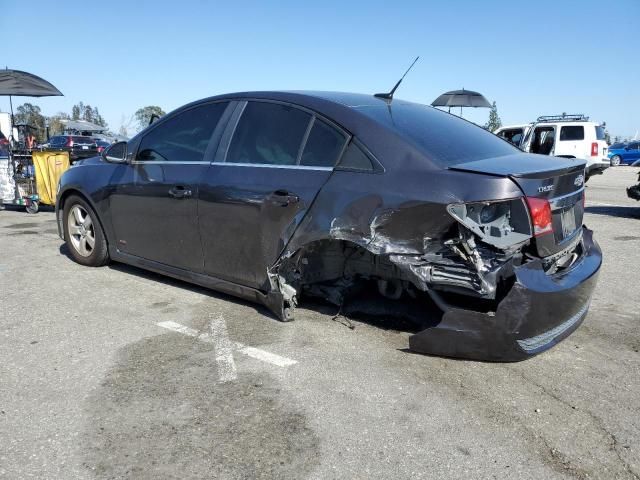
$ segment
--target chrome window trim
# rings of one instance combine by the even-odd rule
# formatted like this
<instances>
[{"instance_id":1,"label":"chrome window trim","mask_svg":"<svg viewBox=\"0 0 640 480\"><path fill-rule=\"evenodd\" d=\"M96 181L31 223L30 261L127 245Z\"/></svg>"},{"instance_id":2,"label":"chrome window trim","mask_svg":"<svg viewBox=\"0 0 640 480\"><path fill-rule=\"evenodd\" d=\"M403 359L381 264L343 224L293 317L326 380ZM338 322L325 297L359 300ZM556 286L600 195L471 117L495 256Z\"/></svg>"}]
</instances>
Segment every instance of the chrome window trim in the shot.
<instances>
[{"instance_id":1,"label":"chrome window trim","mask_svg":"<svg viewBox=\"0 0 640 480\"><path fill-rule=\"evenodd\" d=\"M222 166L228 166L251 167L265 168L288 169L306 170L327 171L332 171L335 167L318 167L314 166L292 165L281 165L271 164L243 163L221 162L220 163L212 162L211 165Z\"/></svg>"},{"instance_id":2,"label":"chrome window trim","mask_svg":"<svg viewBox=\"0 0 640 480\"><path fill-rule=\"evenodd\" d=\"M208 165L212 162L208 161L140 161L136 160L129 163L132 165L179 165L177 164L184 165Z\"/></svg>"}]
</instances>

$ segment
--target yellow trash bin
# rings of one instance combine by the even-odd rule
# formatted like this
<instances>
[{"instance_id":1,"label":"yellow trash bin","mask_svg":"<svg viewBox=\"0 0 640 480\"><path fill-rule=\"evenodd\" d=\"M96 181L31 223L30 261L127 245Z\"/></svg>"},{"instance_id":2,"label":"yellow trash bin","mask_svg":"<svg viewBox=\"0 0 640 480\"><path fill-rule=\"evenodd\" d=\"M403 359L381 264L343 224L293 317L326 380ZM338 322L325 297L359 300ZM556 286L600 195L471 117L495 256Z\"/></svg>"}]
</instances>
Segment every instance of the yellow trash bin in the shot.
<instances>
[{"instance_id":1,"label":"yellow trash bin","mask_svg":"<svg viewBox=\"0 0 640 480\"><path fill-rule=\"evenodd\" d=\"M32 152L32 156L35 170L36 188L40 203L48 205L55 205L56 199L56 190L58 182L63 173L68 169L70 165L68 152L39 151L41 152Z\"/></svg>"}]
</instances>

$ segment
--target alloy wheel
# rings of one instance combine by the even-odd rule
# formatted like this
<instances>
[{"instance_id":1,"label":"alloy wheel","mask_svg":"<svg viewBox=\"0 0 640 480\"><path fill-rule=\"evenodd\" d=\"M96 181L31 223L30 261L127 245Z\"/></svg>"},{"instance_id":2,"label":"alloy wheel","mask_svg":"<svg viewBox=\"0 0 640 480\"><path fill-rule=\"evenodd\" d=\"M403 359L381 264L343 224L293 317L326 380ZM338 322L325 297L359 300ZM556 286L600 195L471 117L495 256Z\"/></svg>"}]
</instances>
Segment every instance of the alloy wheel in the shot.
<instances>
[{"instance_id":1,"label":"alloy wheel","mask_svg":"<svg viewBox=\"0 0 640 480\"><path fill-rule=\"evenodd\" d=\"M95 232L91 217L85 208L80 205L76 204L69 211L67 222L69 238L72 245L78 254L84 257L89 257L93 252L95 245Z\"/></svg>"}]
</instances>

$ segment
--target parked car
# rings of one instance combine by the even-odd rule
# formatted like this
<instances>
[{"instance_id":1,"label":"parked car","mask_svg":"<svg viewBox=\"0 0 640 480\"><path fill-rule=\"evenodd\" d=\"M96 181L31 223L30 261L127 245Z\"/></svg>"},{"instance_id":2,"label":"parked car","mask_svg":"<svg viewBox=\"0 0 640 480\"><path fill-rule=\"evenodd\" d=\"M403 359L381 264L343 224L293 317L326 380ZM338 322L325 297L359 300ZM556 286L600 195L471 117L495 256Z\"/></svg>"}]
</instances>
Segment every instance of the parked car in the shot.
<instances>
[{"instance_id":1,"label":"parked car","mask_svg":"<svg viewBox=\"0 0 640 480\"><path fill-rule=\"evenodd\" d=\"M640 141L633 141L620 146L616 145L616 148L610 147L608 155L612 166L625 165L632 165L640 160Z\"/></svg>"},{"instance_id":2,"label":"parked car","mask_svg":"<svg viewBox=\"0 0 640 480\"><path fill-rule=\"evenodd\" d=\"M59 151L68 151L70 156L70 161L75 162L78 160L98 155L98 148L94 139L88 136L66 135L57 135L51 137L46 148L50 150Z\"/></svg>"},{"instance_id":3,"label":"parked car","mask_svg":"<svg viewBox=\"0 0 640 480\"><path fill-rule=\"evenodd\" d=\"M519 125L504 126L495 130L494 134L508 141L514 145L519 147L530 128L532 124L521 124Z\"/></svg>"},{"instance_id":4,"label":"parked car","mask_svg":"<svg viewBox=\"0 0 640 480\"><path fill-rule=\"evenodd\" d=\"M605 140L604 127L597 123L589 121L589 118L583 115L568 115L541 116L534 123L522 142L521 147L526 152L569 158L581 158L587 161L586 175L587 179L594 174L601 174L611 165L608 156L608 146Z\"/></svg>"},{"instance_id":5,"label":"parked car","mask_svg":"<svg viewBox=\"0 0 640 480\"><path fill-rule=\"evenodd\" d=\"M549 159L524 153L474 124L429 106L365 95L333 93L256 92L213 97L186 105L158 120L127 143L121 142L64 173L59 186L56 211L59 232L77 263L99 267L113 259L265 304L280 320L292 320L295 307L306 296L317 296L341 305L354 289L377 288L380 294L399 301L409 296L437 304L443 316L424 319L430 326L409 338L409 347L417 352L486 360L522 360L551 347L576 329L586 315L603 257L591 231L583 226L585 161L574 158Z\"/></svg>"}]
</instances>

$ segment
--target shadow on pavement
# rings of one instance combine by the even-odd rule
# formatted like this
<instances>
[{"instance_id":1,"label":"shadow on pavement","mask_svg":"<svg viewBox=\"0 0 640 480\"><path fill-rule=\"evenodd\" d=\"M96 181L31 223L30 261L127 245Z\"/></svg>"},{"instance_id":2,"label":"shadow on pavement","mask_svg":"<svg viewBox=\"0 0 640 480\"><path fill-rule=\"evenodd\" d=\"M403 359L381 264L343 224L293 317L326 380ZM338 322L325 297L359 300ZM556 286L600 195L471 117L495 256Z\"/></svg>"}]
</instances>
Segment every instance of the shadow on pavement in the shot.
<instances>
[{"instance_id":1,"label":"shadow on pavement","mask_svg":"<svg viewBox=\"0 0 640 480\"><path fill-rule=\"evenodd\" d=\"M640 206L636 207L628 206L588 206L585 208L585 212L593 214L625 218L633 218L640 219Z\"/></svg>"},{"instance_id":2,"label":"shadow on pavement","mask_svg":"<svg viewBox=\"0 0 640 480\"><path fill-rule=\"evenodd\" d=\"M296 407L277 379L263 373L240 372L237 380L220 384L212 345L176 333L165 333L130 344L120 349L113 365L99 385L86 399L84 409L86 421L81 441L85 467L98 479L128 478L149 479L165 478L186 479L217 478L272 478L285 479L306 478L319 462L320 441L310 426L304 412Z\"/></svg>"}]
</instances>

